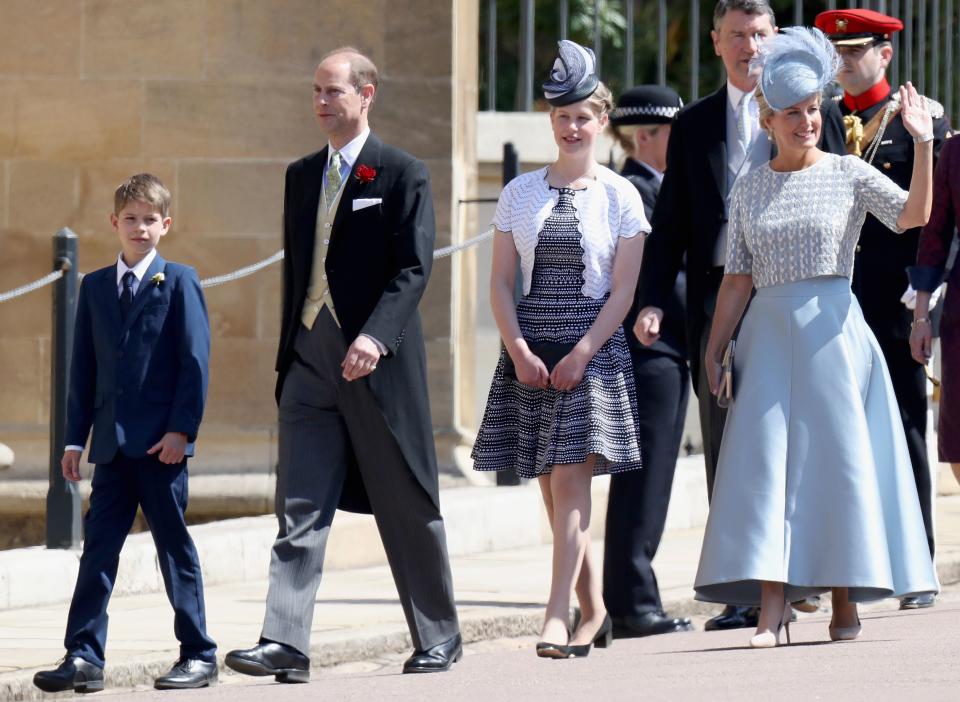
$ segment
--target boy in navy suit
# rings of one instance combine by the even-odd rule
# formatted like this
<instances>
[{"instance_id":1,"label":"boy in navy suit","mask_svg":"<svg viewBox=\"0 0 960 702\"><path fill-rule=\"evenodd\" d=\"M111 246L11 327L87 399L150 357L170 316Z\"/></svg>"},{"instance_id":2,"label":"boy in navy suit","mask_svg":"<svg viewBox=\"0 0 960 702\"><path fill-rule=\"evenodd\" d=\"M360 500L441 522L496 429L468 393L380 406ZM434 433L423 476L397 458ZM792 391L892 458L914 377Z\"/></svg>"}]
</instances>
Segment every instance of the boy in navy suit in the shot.
<instances>
[{"instance_id":1,"label":"boy in navy suit","mask_svg":"<svg viewBox=\"0 0 960 702\"><path fill-rule=\"evenodd\" d=\"M79 482L80 455L93 428L88 460L95 465L89 509L84 520L85 540L65 635L66 655L57 669L36 673L33 683L44 691L94 692L103 689L104 650L108 620L106 609L116 577L120 551L140 505L153 535L167 594L174 611L174 631L181 644L180 657L170 671L154 681L157 689L192 688L216 684L216 643L207 635L200 563L184 519L188 492L187 457L192 456L206 395L210 338L209 325L199 280L193 268L162 260L155 247L170 228L170 193L155 176L139 173L117 188L111 223L120 240L121 252L116 263L85 276L80 287L68 400L66 442L61 468L66 479Z\"/></svg>"}]
</instances>

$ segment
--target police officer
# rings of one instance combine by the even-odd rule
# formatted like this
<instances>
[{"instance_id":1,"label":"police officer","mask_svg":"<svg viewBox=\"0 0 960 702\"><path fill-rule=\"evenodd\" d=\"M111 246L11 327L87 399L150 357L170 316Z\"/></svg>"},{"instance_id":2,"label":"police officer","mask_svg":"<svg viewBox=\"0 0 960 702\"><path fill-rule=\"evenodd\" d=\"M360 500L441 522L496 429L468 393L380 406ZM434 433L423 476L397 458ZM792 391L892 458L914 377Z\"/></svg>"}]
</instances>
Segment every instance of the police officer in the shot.
<instances>
[{"instance_id":1,"label":"police officer","mask_svg":"<svg viewBox=\"0 0 960 702\"><path fill-rule=\"evenodd\" d=\"M927 407L925 376L922 366L912 359L908 343L913 315L900 300L908 284L906 268L915 264L920 227L896 235L868 213L856 251L853 285L867 321L878 341L885 357L900 409L915 478L931 556L934 551L932 483L925 442ZM889 85L885 74L894 53L890 37L904 27L899 19L866 9L828 10L817 16L815 23L833 42L843 60L837 79L844 90L839 102L846 129L848 152L870 162L905 189L909 188L913 161L914 139L907 131L900 119L897 90ZM934 153L935 159L949 131L940 104L929 101L934 121ZM932 606L934 595L901 599L901 609Z\"/></svg>"},{"instance_id":2,"label":"police officer","mask_svg":"<svg viewBox=\"0 0 960 702\"><path fill-rule=\"evenodd\" d=\"M690 386L685 333L685 274L681 272L667 305L660 337L650 348L641 345L632 331L640 304L636 302L624 322L632 361L638 401L638 438L643 453L644 469L611 476L606 525L603 589L604 601L613 621L615 637L626 638L692 630L690 619L673 617L664 612L652 563L663 533L688 402ZM611 132L628 157L621 172L640 192L647 218L651 218L666 168L667 145L674 116L683 104L677 92L667 86L641 85L624 92L610 116ZM646 259L643 266L657 265L657 261Z\"/></svg>"}]
</instances>

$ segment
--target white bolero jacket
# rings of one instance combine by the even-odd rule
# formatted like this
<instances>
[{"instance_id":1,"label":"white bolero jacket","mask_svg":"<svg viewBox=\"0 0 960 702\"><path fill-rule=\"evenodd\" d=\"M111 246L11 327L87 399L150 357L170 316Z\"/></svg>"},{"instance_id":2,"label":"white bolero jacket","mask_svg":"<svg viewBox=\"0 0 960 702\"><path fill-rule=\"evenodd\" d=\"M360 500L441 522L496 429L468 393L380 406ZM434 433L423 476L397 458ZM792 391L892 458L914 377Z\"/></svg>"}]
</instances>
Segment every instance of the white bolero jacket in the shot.
<instances>
[{"instance_id":1,"label":"white bolero jacket","mask_svg":"<svg viewBox=\"0 0 960 702\"><path fill-rule=\"evenodd\" d=\"M630 238L650 231L639 192L629 181L607 168L597 165L597 178L586 187L574 191L573 204L578 222L584 264L582 293L586 296L599 300L609 293L612 282L613 260L619 238ZM511 233L520 258L524 296L530 292L535 250L539 233L559 198L558 191L549 187L546 167L521 175L509 182L501 193L492 225L502 232Z\"/></svg>"}]
</instances>

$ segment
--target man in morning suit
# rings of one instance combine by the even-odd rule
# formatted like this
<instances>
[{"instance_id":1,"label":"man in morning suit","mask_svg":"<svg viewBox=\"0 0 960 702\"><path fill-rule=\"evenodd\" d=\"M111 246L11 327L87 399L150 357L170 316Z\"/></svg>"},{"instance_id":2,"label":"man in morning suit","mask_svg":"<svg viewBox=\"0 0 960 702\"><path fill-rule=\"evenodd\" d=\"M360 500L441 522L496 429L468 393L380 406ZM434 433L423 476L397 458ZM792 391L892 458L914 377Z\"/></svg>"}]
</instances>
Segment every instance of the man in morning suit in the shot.
<instances>
[{"instance_id":1,"label":"man in morning suit","mask_svg":"<svg viewBox=\"0 0 960 702\"><path fill-rule=\"evenodd\" d=\"M867 322L877 339L886 360L903 422L931 556L934 552L933 507L933 488L926 447L927 394L924 369L910 356L909 339L913 314L900 300L909 283L906 269L916 264L920 227L897 234L888 229L872 215L867 214L855 252L853 286ZM901 21L870 9L823 11L814 22L834 43L844 63L836 78L844 90L840 106L847 129L849 153L866 159L904 189L909 189L913 165L914 140L903 125L897 106L898 92L886 80L886 70L893 57L892 34L903 29ZM935 160L949 131L941 105L931 102ZM910 609L934 605L935 594L927 594L901 599L901 608ZM890 112L886 125L883 116Z\"/></svg>"},{"instance_id":2,"label":"man in morning suit","mask_svg":"<svg viewBox=\"0 0 960 702\"><path fill-rule=\"evenodd\" d=\"M290 165L286 175L283 223L285 246L282 325L278 356L279 460L276 508L280 529L271 554L270 577L262 635L256 647L229 652L225 663L242 674L274 676L280 682L307 682L309 675L310 634L328 532L337 508L374 514L416 650L403 666L404 673L444 672L462 655L444 528L439 508L438 477L427 391L425 349L417 307L429 278L435 233L429 176L425 164L379 140L367 125L379 78L374 64L357 50L345 46L324 56L314 75L314 112L329 146Z\"/></svg>"},{"instance_id":3,"label":"man in morning suit","mask_svg":"<svg viewBox=\"0 0 960 702\"><path fill-rule=\"evenodd\" d=\"M611 475L606 520L603 567L603 595L616 638L629 638L692 630L690 619L671 617L663 611L657 580L652 565L663 534L687 408L690 385L684 324L685 274L681 270L667 305L659 339L650 347L640 344L633 332L627 335L637 392L638 414L638 439L643 450L644 469ZM641 85L624 92L610 116L610 129L627 156L621 174L639 190L647 219L651 219L666 166L667 146L672 122L683 103L676 91L667 86ZM641 302L636 299L623 324L628 330L633 328ZM646 256L644 267L658 266L658 262Z\"/></svg>"},{"instance_id":4,"label":"man in morning suit","mask_svg":"<svg viewBox=\"0 0 960 702\"><path fill-rule=\"evenodd\" d=\"M206 397L210 336L206 309L197 273L192 268L163 260L155 248L170 227L170 193L155 176L139 173L117 188L111 223L120 240L121 254L115 263L83 277L77 306L67 408L66 445L62 462L63 475L67 480L80 481L79 460L92 428L88 460L95 465L89 507L84 520L84 545L64 638L66 654L57 669L37 672L33 683L46 692L94 692L102 690L108 618L107 607L117 573L120 552L140 506L148 524L157 549L157 560L174 614L174 631L180 642L180 657L170 671L154 680L158 689L195 688L217 683L216 645L206 632L202 577L198 556L184 520L188 491L187 457L192 456Z\"/></svg>"},{"instance_id":5,"label":"man in morning suit","mask_svg":"<svg viewBox=\"0 0 960 702\"><path fill-rule=\"evenodd\" d=\"M723 60L728 81L720 89L682 109L672 127L668 148L667 169L654 212L645 258L659 264L643 268L638 294L643 303L634 330L643 345L652 345L659 337L666 301L673 292L677 274L685 258L687 279L687 313L686 326L691 374L698 399L709 498L711 494L725 415L709 391L703 360L726 257L727 206L732 186L739 176L767 162L771 156L771 144L759 126L759 107L754 96L757 77L748 70L761 42L776 32L774 14L767 0L720 0L715 7L712 37L715 53ZM844 154L842 125L837 107L826 99L821 108L822 118L821 149ZM706 623L707 630L756 627L757 608L727 606L721 614Z\"/></svg>"}]
</instances>

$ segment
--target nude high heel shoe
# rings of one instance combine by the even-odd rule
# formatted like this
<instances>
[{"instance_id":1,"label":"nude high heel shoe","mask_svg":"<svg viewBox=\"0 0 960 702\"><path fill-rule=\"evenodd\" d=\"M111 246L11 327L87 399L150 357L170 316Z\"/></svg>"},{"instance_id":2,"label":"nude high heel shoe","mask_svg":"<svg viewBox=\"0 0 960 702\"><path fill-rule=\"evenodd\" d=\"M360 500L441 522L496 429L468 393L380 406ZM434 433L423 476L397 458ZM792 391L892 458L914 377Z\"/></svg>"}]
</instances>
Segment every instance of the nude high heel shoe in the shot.
<instances>
[{"instance_id":1,"label":"nude high heel shoe","mask_svg":"<svg viewBox=\"0 0 960 702\"><path fill-rule=\"evenodd\" d=\"M780 645L779 634L781 629L785 629L787 645L791 643L789 630L790 620L792 616L792 608L789 601L785 599L783 612L776 633L767 631L754 635L750 640L749 644L751 648L772 648Z\"/></svg>"},{"instance_id":2,"label":"nude high heel shoe","mask_svg":"<svg viewBox=\"0 0 960 702\"><path fill-rule=\"evenodd\" d=\"M829 636L832 641L851 641L857 639L861 633L861 623L858 612L856 625L847 627L838 627L833 625L832 620L828 628Z\"/></svg>"}]
</instances>

